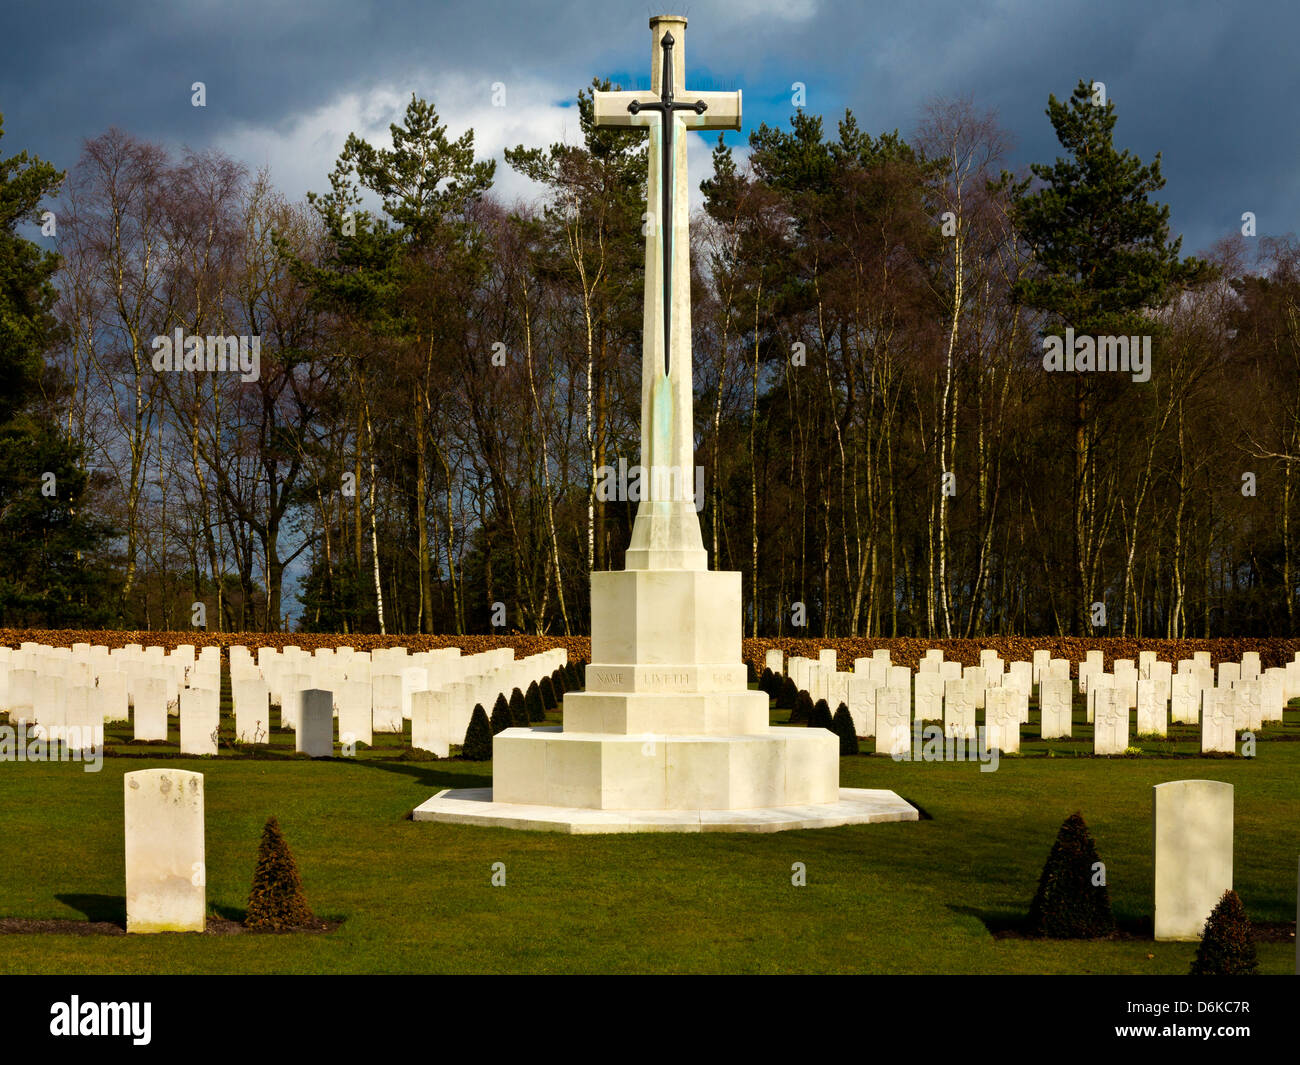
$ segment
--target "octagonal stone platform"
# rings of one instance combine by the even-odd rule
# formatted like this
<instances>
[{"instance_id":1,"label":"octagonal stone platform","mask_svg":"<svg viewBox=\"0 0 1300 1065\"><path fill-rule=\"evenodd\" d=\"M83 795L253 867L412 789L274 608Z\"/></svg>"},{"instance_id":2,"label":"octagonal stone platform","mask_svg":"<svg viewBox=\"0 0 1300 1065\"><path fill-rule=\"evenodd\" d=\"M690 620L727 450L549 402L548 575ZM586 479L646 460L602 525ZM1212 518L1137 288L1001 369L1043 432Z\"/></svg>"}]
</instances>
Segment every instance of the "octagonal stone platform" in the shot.
<instances>
[{"instance_id":1,"label":"octagonal stone platform","mask_svg":"<svg viewBox=\"0 0 1300 1065\"><path fill-rule=\"evenodd\" d=\"M727 810L622 810L573 808L496 802L491 788L443 790L414 811L413 820L575 834L658 832L732 832L765 833L790 830L826 828L857 824L918 821L918 811L890 790L842 788L833 802L796 806Z\"/></svg>"}]
</instances>

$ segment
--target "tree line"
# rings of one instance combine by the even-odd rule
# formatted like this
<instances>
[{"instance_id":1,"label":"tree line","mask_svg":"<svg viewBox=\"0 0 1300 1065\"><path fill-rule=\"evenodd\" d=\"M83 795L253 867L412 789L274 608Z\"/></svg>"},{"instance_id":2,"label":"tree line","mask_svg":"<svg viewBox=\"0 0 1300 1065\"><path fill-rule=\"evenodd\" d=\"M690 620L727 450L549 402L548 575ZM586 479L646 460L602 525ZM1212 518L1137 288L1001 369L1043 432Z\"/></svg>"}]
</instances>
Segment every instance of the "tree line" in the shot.
<instances>
[{"instance_id":1,"label":"tree line","mask_svg":"<svg viewBox=\"0 0 1300 1065\"><path fill-rule=\"evenodd\" d=\"M589 628L588 572L621 567L636 503L598 490L613 466L638 464L646 151L643 133L593 127L591 89L579 92L580 142L508 149L504 162L544 190L536 203L506 203L494 194L495 164L475 157L473 131L452 139L431 103L413 97L386 148L350 135L320 193L292 203L271 182L217 151L178 154L114 128L90 140L67 174L22 154L0 162L0 371L6 383L0 410L0 624L232 630L298 627L309 631L582 633ZM1147 163L1114 145L1115 109L1084 82L1047 108L1062 156L1009 174L1010 136L970 100L932 103L912 138L863 132L848 111L831 134L820 117L798 110L785 127L759 126L743 162L719 139L691 236L696 458L703 471L702 527L712 566L744 573L745 635L968 637L999 633L1164 636L1295 633L1296 462L1300 457L1300 243L1236 233L1193 258L1171 236L1159 156ZM1044 361L1080 336L1098 353L1132 339L1134 365L1104 371ZM21 225L43 226L48 238L24 238Z\"/></svg>"}]
</instances>

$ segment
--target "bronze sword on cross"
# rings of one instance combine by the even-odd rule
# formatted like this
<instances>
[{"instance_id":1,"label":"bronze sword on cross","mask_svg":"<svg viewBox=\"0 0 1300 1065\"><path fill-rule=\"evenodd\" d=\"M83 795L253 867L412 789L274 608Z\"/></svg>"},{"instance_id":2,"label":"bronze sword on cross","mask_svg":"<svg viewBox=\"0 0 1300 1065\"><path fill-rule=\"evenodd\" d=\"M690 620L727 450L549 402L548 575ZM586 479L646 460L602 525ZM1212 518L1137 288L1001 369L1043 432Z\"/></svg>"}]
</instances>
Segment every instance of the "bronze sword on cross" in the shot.
<instances>
[{"instance_id":1,"label":"bronze sword on cross","mask_svg":"<svg viewBox=\"0 0 1300 1065\"><path fill-rule=\"evenodd\" d=\"M660 16L651 20L651 28L658 35L661 23L663 28L653 60L658 62L658 96L632 91L599 91L594 94L595 125L620 127L643 126L646 122L637 118L644 113L658 113L660 125L660 166L659 171L662 245L661 252L662 283L658 293L664 304L662 315L663 339L663 374L667 376L671 368L673 305L673 265L676 249L673 239L682 205L675 202L677 178L676 130L679 123L686 129L706 130L719 129L739 130L741 126L741 94L737 92L697 92L682 90L689 100L676 101L676 64L681 61L681 43L667 27L674 26L684 32L685 20L674 16ZM650 349L651 336L646 335L646 348ZM681 304L689 309L688 294Z\"/></svg>"},{"instance_id":2,"label":"bronze sword on cross","mask_svg":"<svg viewBox=\"0 0 1300 1065\"><path fill-rule=\"evenodd\" d=\"M664 373L668 375L670 368L670 350L672 301L672 263L673 251L672 236L674 173L674 134L676 123L673 116L676 111L690 111L703 116L708 106L705 100L697 99L692 103L676 102L674 97L672 48L675 42L671 32L665 32L661 40L662 56L662 71L661 96L658 102L643 103L635 98L627 106L629 114L636 115L641 111L658 112L661 116L661 200L665 230L662 265L664 298L663 303L664 331Z\"/></svg>"}]
</instances>

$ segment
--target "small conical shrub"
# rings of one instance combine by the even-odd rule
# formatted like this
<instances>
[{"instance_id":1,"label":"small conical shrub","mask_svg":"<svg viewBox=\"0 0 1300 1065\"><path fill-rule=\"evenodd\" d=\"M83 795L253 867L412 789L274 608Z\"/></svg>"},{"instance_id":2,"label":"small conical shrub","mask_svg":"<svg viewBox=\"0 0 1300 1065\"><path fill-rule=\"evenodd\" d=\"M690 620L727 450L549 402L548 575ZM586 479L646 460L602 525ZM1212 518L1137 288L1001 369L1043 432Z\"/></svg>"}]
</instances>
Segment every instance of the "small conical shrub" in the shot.
<instances>
[{"instance_id":1,"label":"small conical shrub","mask_svg":"<svg viewBox=\"0 0 1300 1065\"><path fill-rule=\"evenodd\" d=\"M512 690L509 703L512 724L515 726L526 727L530 724L523 694L517 687Z\"/></svg>"},{"instance_id":2,"label":"small conical shrub","mask_svg":"<svg viewBox=\"0 0 1300 1065\"><path fill-rule=\"evenodd\" d=\"M476 704L469 723L462 748L462 754L465 759L473 761L486 761L491 759L493 733L486 712L481 704Z\"/></svg>"},{"instance_id":3,"label":"small conical shrub","mask_svg":"<svg viewBox=\"0 0 1300 1065\"><path fill-rule=\"evenodd\" d=\"M1033 932L1050 938L1067 939L1099 938L1112 934L1115 927L1108 891L1095 844L1081 815L1074 812L1062 825L1043 869L1036 894L1030 908L1029 925Z\"/></svg>"},{"instance_id":4,"label":"small conical shrub","mask_svg":"<svg viewBox=\"0 0 1300 1065\"><path fill-rule=\"evenodd\" d=\"M578 675L575 666L571 663L566 663L564 669L566 680L566 692L576 691L580 686Z\"/></svg>"},{"instance_id":5,"label":"small conical shrub","mask_svg":"<svg viewBox=\"0 0 1300 1065\"><path fill-rule=\"evenodd\" d=\"M1230 889L1223 896L1207 919L1202 938L1190 970L1190 975L1256 975L1258 969L1252 927L1241 900L1235 891Z\"/></svg>"},{"instance_id":6,"label":"small conical shrub","mask_svg":"<svg viewBox=\"0 0 1300 1065\"><path fill-rule=\"evenodd\" d=\"M577 688L581 690L585 690L585 681L587 662L580 662L576 664L577 684Z\"/></svg>"},{"instance_id":7,"label":"small conical shrub","mask_svg":"<svg viewBox=\"0 0 1300 1065\"><path fill-rule=\"evenodd\" d=\"M833 729L840 739L840 756L857 755L859 751L859 745L852 716L846 704L840 703L832 719Z\"/></svg>"},{"instance_id":8,"label":"small conical shrub","mask_svg":"<svg viewBox=\"0 0 1300 1065\"><path fill-rule=\"evenodd\" d=\"M306 902L296 864L276 819L273 815L266 821L260 842L244 925L249 928L276 931L315 925L317 920Z\"/></svg>"},{"instance_id":9,"label":"small conical shrub","mask_svg":"<svg viewBox=\"0 0 1300 1065\"><path fill-rule=\"evenodd\" d=\"M833 729L833 718L826 699L818 699L814 706L807 723L807 727Z\"/></svg>"},{"instance_id":10,"label":"small conical shrub","mask_svg":"<svg viewBox=\"0 0 1300 1065\"><path fill-rule=\"evenodd\" d=\"M800 690L796 696L789 720L790 725L807 725L813 711L813 705L810 694L806 691Z\"/></svg>"},{"instance_id":11,"label":"small conical shrub","mask_svg":"<svg viewBox=\"0 0 1300 1065\"><path fill-rule=\"evenodd\" d=\"M747 684L757 682L758 678L753 661L746 659Z\"/></svg>"},{"instance_id":12,"label":"small conical shrub","mask_svg":"<svg viewBox=\"0 0 1300 1065\"><path fill-rule=\"evenodd\" d=\"M492 735L495 736L513 724L510 708L503 692L497 698L490 716L490 726Z\"/></svg>"},{"instance_id":13,"label":"small conical shrub","mask_svg":"<svg viewBox=\"0 0 1300 1065\"><path fill-rule=\"evenodd\" d=\"M559 703L549 676L543 676L539 682L539 688L546 711L557 710Z\"/></svg>"},{"instance_id":14,"label":"small conical shrub","mask_svg":"<svg viewBox=\"0 0 1300 1065\"><path fill-rule=\"evenodd\" d=\"M551 675L552 683L558 697L562 699L568 690L564 672L561 668L557 667Z\"/></svg>"},{"instance_id":15,"label":"small conical shrub","mask_svg":"<svg viewBox=\"0 0 1300 1065\"><path fill-rule=\"evenodd\" d=\"M772 698L775 693L775 679L770 669L765 667L759 679L757 689Z\"/></svg>"},{"instance_id":16,"label":"small conical shrub","mask_svg":"<svg viewBox=\"0 0 1300 1065\"><path fill-rule=\"evenodd\" d=\"M780 678L780 683L776 703L776 709L794 710L798 695L798 691L792 678L788 676Z\"/></svg>"},{"instance_id":17,"label":"small conical shrub","mask_svg":"<svg viewBox=\"0 0 1300 1065\"><path fill-rule=\"evenodd\" d=\"M537 681L531 681L525 696L525 705L530 723L545 722L545 711Z\"/></svg>"}]
</instances>

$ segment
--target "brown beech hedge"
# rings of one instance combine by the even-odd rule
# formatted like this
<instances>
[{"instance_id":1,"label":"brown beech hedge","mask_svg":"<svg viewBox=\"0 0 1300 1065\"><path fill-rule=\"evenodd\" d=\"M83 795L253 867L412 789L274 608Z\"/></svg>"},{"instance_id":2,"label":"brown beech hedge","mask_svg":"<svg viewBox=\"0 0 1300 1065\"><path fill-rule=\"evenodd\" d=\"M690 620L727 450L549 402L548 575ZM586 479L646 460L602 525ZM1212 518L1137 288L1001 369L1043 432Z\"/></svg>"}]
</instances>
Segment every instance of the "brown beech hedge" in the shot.
<instances>
[{"instance_id":1,"label":"brown beech hedge","mask_svg":"<svg viewBox=\"0 0 1300 1065\"><path fill-rule=\"evenodd\" d=\"M1035 649L1046 649L1053 658L1067 657L1074 673L1089 650L1102 650L1108 671L1116 659L1136 659L1141 650L1155 651L1160 659L1175 662L1198 651L1209 651L1212 662L1239 661L1246 650L1259 652L1262 667L1284 666L1300 649L1300 638L1244 638L1188 639L989 636L981 639L869 638L759 638L742 640L742 656L761 674L767 649L780 649L787 655L815 656L820 648L835 648L840 668L851 668L854 658L869 657L876 648L889 648L892 662L915 669L927 648L942 648L946 659L976 666L981 648L995 649L1005 661L1030 660ZM118 647L133 643L171 648L186 643L200 647L242 645L250 648L295 646L305 650L346 645L362 650L399 646L418 651L454 646L469 654L502 647L513 647L519 657L562 646L574 662L590 662L590 639L584 636L480 635L405 635L286 633L209 633L198 631L135 631L0 629L0 645L16 647L26 640L53 646L68 646L80 642Z\"/></svg>"}]
</instances>

